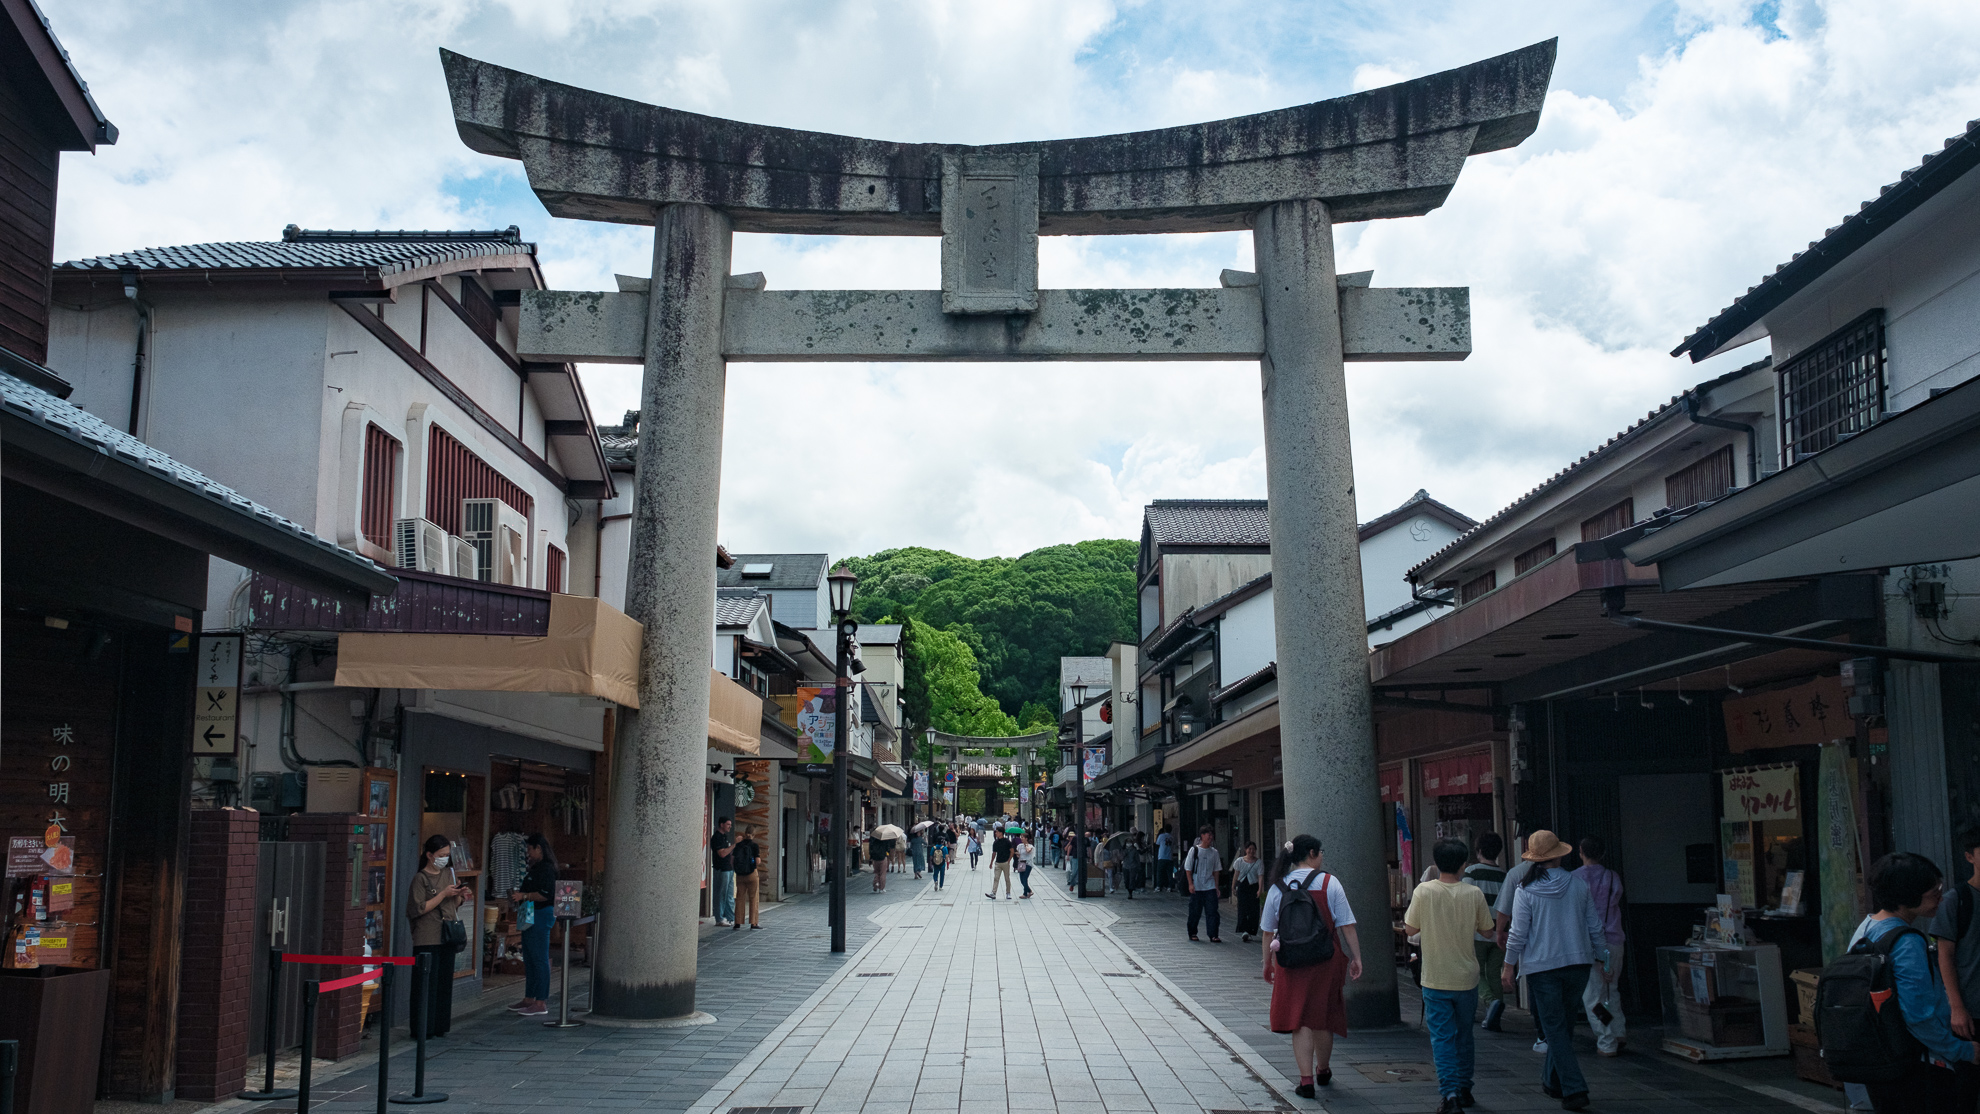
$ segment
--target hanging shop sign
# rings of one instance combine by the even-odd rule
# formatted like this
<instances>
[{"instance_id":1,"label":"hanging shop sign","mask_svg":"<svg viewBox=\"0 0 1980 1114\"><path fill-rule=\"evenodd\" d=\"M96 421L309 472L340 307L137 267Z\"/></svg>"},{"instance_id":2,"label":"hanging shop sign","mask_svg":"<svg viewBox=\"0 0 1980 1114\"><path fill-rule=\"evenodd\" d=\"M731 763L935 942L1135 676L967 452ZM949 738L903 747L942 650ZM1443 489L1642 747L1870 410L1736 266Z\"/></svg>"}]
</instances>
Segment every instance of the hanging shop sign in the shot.
<instances>
[{"instance_id":1,"label":"hanging shop sign","mask_svg":"<svg viewBox=\"0 0 1980 1114\"><path fill-rule=\"evenodd\" d=\"M1822 745L1853 733L1853 725L1847 709L1847 698L1840 677L1820 677L1795 687L1725 699L1722 706L1729 749L1735 753L1759 749L1801 745Z\"/></svg>"},{"instance_id":2,"label":"hanging shop sign","mask_svg":"<svg viewBox=\"0 0 1980 1114\"><path fill-rule=\"evenodd\" d=\"M1089 782L1103 774L1107 767L1105 748L1084 748L1083 772L1085 780Z\"/></svg>"},{"instance_id":3,"label":"hanging shop sign","mask_svg":"<svg viewBox=\"0 0 1980 1114\"><path fill-rule=\"evenodd\" d=\"M239 692L242 663L242 634L219 634L199 636L196 658L196 683L192 751L196 756L231 755L237 753Z\"/></svg>"},{"instance_id":4,"label":"hanging shop sign","mask_svg":"<svg viewBox=\"0 0 1980 1114\"><path fill-rule=\"evenodd\" d=\"M796 717L798 729L802 739L801 756L812 762L830 762L834 748L836 701L836 688L832 686L800 686L797 691L800 707Z\"/></svg>"},{"instance_id":5,"label":"hanging shop sign","mask_svg":"<svg viewBox=\"0 0 1980 1114\"><path fill-rule=\"evenodd\" d=\"M1722 772L1724 820L1728 823L1799 819L1801 806L1798 771L1794 763Z\"/></svg>"}]
</instances>

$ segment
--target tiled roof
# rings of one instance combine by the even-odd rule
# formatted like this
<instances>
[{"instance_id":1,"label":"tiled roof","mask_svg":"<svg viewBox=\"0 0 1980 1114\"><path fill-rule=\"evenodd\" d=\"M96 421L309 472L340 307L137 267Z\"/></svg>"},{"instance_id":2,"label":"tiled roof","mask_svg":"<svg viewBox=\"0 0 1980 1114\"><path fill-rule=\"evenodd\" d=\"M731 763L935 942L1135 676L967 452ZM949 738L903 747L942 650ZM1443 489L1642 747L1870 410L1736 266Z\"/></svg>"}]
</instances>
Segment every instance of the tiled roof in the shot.
<instances>
[{"instance_id":1,"label":"tiled roof","mask_svg":"<svg viewBox=\"0 0 1980 1114\"><path fill-rule=\"evenodd\" d=\"M744 587L761 590L790 590L815 589L820 585L828 558L828 554L755 554L733 553L734 566L717 570L717 582L719 587ZM751 576L746 578L743 574L747 566L766 564L772 566L768 577Z\"/></svg>"},{"instance_id":2,"label":"tiled roof","mask_svg":"<svg viewBox=\"0 0 1980 1114\"><path fill-rule=\"evenodd\" d=\"M767 605L768 597L753 588L717 588L715 626L720 627L744 627L749 625L760 611Z\"/></svg>"},{"instance_id":3,"label":"tiled roof","mask_svg":"<svg viewBox=\"0 0 1980 1114\"><path fill-rule=\"evenodd\" d=\"M0 409L114 461L167 481L264 528L280 531L368 572L383 574L387 571L370 560L322 538L306 528L253 501L81 409L11 375L0 372Z\"/></svg>"},{"instance_id":4,"label":"tiled roof","mask_svg":"<svg viewBox=\"0 0 1980 1114\"><path fill-rule=\"evenodd\" d=\"M149 248L61 263L54 268L58 272L85 272L338 269L365 268L388 274L481 257L535 254L535 244L523 242L517 229L455 233L419 232L309 232L290 226L281 242L221 242Z\"/></svg>"},{"instance_id":5,"label":"tiled roof","mask_svg":"<svg viewBox=\"0 0 1980 1114\"><path fill-rule=\"evenodd\" d=\"M625 412L621 426L597 426L601 444L608 462L615 465L632 465L638 442L639 410L630 410Z\"/></svg>"},{"instance_id":6,"label":"tiled roof","mask_svg":"<svg viewBox=\"0 0 1980 1114\"><path fill-rule=\"evenodd\" d=\"M1700 394L1771 364L1770 356L1696 385L1667 402L1539 484L1500 510L1461 534L1407 572L1406 579L1415 580L1418 571L1434 564L1473 541L1478 535L1499 523L1540 496L1582 470L1634 440L1660 419L1678 409L1686 395Z\"/></svg>"},{"instance_id":7,"label":"tiled roof","mask_svg":"<svg viewBox=\"0 0 1980 1114\"><path fill-rule=\"evenodd\" d=\"M1924 154L1919 165L1902 173L1897 181L1881 188L1877 197L1860 204L1859 209L1797 253L1681 342L1670 354L1676 356L1689 352L1696 363L1727 347L1756 322L1980 163L1980 120L1969 121L1964 132L1945 140L1940 151Z\"/></svg>"},{"instance_id":8,"label":"tiled roof","mask_svg":"<svg viewBox=\"0 0 1980 1114\"><path fill-rule=\"evenodd\" d=\"M1144 524L1156 546L1199 545L1269 546L1271 538L1266 500L1212 499L1156 500L1145 509Z\"/></svg>"},{"instance_id":9,"label":"tiled roof","mask_svg":"<svg viewBox=\"0 0 1980 1114\"><path fill-rule=\"evenodd\" d=\"M1477 524L1474 519L1429 496L1426 489L1419 489L1412 497L1397 507L1358 527L1358 537L1363 541L1382 532L1407 518L1414 518L1419 514L1427 514L1441 519L1461 532Z\"/></svg>"}]
</instances>

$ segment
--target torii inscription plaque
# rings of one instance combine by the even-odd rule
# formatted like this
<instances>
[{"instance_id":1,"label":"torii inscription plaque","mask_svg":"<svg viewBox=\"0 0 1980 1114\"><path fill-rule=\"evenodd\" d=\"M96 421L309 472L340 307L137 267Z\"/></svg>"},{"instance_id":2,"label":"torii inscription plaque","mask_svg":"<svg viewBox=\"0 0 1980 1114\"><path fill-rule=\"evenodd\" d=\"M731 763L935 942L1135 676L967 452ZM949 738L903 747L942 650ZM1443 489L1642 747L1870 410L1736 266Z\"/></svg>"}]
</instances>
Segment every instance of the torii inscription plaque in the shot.
<instances>
[{"instance_id":1,"label":"torii inscription plaque","mask_svg":"<svg viewBox=\"0 0 1980 1114\"><path fill-rule=\"evenodd\" d=\"M1466 290L1383 290L1335 271L1333 224L1423 214L1443 203L1468 156L1516 146L1536 128L1557 50L1551 40L1461 68L1332 100L1229 120L1131 134L987 146L893 143L754 125L658 107L559 84L442 51L460 136L474 150L522 161L533 189L554 216L655 226L652 280L611 293L527 293L519 342L526 360L638 362L644 370L627 611L645 625L637 730L616 753L611 806L611 897L604 905L597 1016L661 1021L694 1015L697 859L681 850L698 845L708 689L706 630L711 629L725 367L728 361L1260 360L1273 556L1287 826L1318 835L1358 910L1387 909L1386 823L1378 805L1343 362L1461 359L1471 350ZM1036 236L1227 230L1253 231L1256 273L1226 272L1218 287L1168 290L1038 290ZM761 276L729 275L730 234L737 232L943 236L941 291L769 291ZM1351 1023L1372 1027L1398 1018L1393 967L1376 961L1347 992Z\"/></svg>"}]
</instances>

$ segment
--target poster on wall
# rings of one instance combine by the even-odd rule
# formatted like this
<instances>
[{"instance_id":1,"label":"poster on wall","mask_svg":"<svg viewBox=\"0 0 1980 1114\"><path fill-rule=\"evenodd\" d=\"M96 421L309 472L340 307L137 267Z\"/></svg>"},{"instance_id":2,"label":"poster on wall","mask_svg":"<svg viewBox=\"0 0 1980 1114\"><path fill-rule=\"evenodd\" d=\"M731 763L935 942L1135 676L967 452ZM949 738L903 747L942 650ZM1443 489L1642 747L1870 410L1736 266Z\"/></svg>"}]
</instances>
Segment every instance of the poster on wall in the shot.
<instances>
[{"instance_id":1,"label":"poster on wall","mask_svg":"<svg viewBox=\"0 0 1980 1114\"><path fill-rule=\"evenodd\" d=\"M925 802L929 801L930 785L928 771L915 771L913 776L914 780L914 802Z\"/></svg>"},{"instance_id":2,"label":"poster on wall","mask_svg":"<svg viewBox=\"0 0 1980 1114\"><path fill-rule=\"evenodd\" d=\"M1726 823L1800 819L1799 771L1796 764L1775 765L1722 772L1723 818Z\"/></svg>"},{"instance_id":3,"label":"poster on wall","mask_svg":"<svg viewBox=\"0 0 1980 1114\"><path fill-rule=\"evenodd\" d=\"M76 837L62 835L59 826L51 825L41 836L9 836L7 853L6 876L13 877L42 875L69 876L74 875Z\"/></svg>"},{"instance_id":4,"label":"poster on wall","mask_svg":"<svg viewBox=\"0 0 1980 1114\"><path fill-rule=\"evenodd\" d=\"M796 717L798 730L802 739L802 757L807 761L817 763L830 762L834 748L836 697L836 686L801 686L796 690L800 706Z\"/></svg>"},{"instance_id":5,"label":"poster on wall","mask_svg":"<svg viewBox=\"0 0 1980 1114\"><path fill-rule=\"evenodd\" d=\"M1084 754L1083 771L1085 780L1089 782L1103 774L1107 770L1106 753L1106 748L1084 748Z\"/></svg>"}]
</instances>

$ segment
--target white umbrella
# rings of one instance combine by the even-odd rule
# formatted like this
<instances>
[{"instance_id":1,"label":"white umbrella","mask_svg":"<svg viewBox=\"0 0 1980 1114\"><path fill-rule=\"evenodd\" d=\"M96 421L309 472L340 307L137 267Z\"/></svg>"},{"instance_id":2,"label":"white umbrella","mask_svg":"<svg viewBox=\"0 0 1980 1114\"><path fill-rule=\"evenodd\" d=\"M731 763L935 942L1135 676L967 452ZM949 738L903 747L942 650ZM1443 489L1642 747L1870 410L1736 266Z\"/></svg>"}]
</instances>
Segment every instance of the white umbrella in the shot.
<instances>
[{"instance_id":1,"label":"white umbrella","mask_svg":"<svg viewBox=\"0 0 1980 1114\"><path fill-rule=\"evenodd\" d=\"M883 824L872 830L870 838L886 841L905 839L906 834L900 827L890 824Z\"/></svg>"},{"instance_id":2,"label":"white umbrella","mask_svg":"<svg viewBox=\"0 0 1980 1114\"><path fill-rule=\"evenodd\" d=\"M936 825L936 821L932 820L924 820L914 825L912 831L917 833Z\"/></svg>"}]
</instances>

